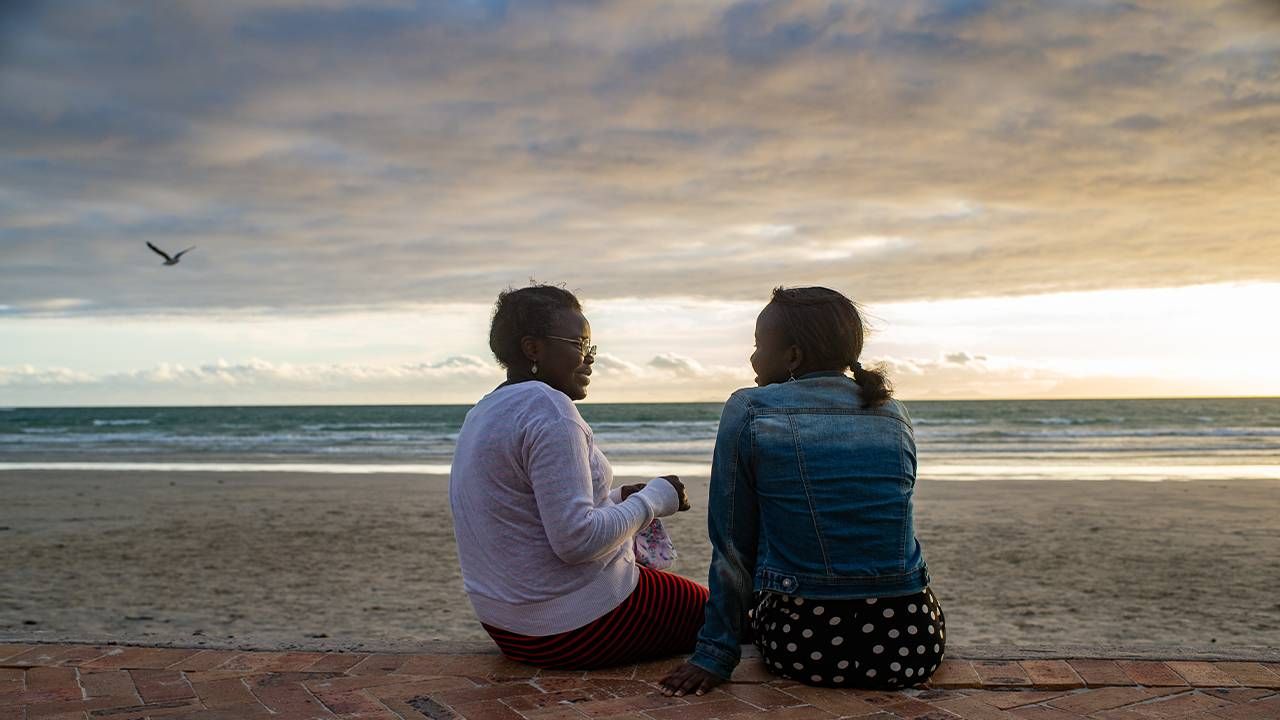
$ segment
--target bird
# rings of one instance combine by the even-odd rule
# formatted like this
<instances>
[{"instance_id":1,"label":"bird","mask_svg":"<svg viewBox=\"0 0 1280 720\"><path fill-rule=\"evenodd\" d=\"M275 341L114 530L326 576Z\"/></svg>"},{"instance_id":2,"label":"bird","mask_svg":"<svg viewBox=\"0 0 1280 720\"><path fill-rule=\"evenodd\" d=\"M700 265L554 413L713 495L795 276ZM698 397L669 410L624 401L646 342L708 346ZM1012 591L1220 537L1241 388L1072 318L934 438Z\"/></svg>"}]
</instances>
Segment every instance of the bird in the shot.
<instances>
[{"instance_id":1,"label":"bird","mask_svg":"<svg viewBox=\"0 0 1280 720\"><path fill-rule=\"evenodd\" d=\"M179 252L172 256L166 253L148 241L146 244L150 249L161 256L165 259L164 266L170 266L178 264L182 255L194 249L195 245Z\"/></svg>"}]
</instances>

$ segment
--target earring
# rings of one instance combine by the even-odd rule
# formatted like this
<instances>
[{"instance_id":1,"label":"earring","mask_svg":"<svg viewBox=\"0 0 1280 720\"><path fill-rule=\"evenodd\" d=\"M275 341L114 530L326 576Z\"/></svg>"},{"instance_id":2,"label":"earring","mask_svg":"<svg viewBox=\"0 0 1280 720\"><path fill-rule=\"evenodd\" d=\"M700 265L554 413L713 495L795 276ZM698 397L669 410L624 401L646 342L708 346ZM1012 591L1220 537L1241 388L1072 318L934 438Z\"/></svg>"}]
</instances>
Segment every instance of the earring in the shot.
<instances>
[{"instance_id":1,"label":"earring","mask_svg":"<svg viewBox=\"0 0 1280 720\"><path fill-rule=\"evenodd\" d=\"M789 371L789 377L788 382L791 382L796 380L796 378L794 374L794 370L790 370L792 371Z\"/></svg>"},{"instance_id":2,"label":"earring","mask_svg":"<svg viewBox=\"0 0 1280 720\"><path fill-rule=\"evenodd\" d=\"M534 361L531 366L531 372L533 375L537 375L538 371L538 366L536 361Z\"/></svg>"}]
</instances>

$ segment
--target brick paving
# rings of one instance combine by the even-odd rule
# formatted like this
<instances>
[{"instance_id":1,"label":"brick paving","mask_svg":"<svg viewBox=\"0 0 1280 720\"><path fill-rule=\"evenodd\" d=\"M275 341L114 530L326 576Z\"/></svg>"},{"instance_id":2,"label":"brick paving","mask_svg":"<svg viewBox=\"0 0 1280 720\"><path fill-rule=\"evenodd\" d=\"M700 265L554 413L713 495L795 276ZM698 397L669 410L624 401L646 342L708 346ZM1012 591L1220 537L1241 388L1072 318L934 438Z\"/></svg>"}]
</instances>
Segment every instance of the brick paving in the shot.
<instances>
[{"instance_id":1,"label":"brick paving","mask_svg":"<svg viewBox=\"0 0 1280 720\"><path fill-rule=\"evenodd\" d=\"M755 657L746 659L731 682L702 697L664 698L655 684L679 659L587 672L551 672L520 665L495 654L427 654L267 652L59 644L0 644L0 720L312 720L745 720L836 720L843 717L879 720L1280 720L1280 663L1084 659L986 660L946 660L926 686L895 692L818 689L780 679L766 672Z\"/></svg>"}]
</instances>

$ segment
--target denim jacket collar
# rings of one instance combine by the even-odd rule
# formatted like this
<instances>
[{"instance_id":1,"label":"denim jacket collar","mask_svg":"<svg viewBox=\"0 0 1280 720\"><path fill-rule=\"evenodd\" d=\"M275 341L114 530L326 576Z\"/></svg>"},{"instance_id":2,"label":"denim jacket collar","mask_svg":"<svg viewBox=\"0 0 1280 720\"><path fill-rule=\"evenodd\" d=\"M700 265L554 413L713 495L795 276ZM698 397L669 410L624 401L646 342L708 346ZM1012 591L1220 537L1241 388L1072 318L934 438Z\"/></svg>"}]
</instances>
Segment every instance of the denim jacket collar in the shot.
<instances>
[{"instance_id":1,"label":"denim jacket collar","mask_svg":"<svg viewBox=\"0 0 1280 720\"><path fill-rule=\"evenodd\" d=\"M797 380L822 377L829 377L846 376L843 371L816 371L812 372L809 372L795 378Z\"/></svg>"}]
</instances>

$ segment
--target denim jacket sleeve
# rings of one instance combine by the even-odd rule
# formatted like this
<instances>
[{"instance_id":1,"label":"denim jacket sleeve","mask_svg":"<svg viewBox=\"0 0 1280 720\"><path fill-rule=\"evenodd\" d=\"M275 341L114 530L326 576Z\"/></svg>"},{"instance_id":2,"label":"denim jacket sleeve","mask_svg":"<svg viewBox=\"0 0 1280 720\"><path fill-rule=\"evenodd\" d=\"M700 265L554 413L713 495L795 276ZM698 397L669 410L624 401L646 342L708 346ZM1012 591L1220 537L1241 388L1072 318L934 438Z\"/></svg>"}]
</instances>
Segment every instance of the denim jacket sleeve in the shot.
<instances>
[{"instance_id":1,"label":"denim jacket sleeve","mask_svg":"<svg viewBox=\"0 0 1280 720\"><path fill-rule=\"evenodd\" d=\"M752 443L749 407L746 400L735 394L725 404L719 426L713 457L708 505L708 532L713 551L708 583L710 594L705 610L705 619L690 663L726 679L731 675L741 656L740 644L746 612L750 605L756 561L758 533L758 511L752 463Z\"/></svg>"}]
</instances>

